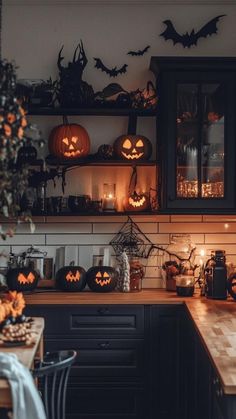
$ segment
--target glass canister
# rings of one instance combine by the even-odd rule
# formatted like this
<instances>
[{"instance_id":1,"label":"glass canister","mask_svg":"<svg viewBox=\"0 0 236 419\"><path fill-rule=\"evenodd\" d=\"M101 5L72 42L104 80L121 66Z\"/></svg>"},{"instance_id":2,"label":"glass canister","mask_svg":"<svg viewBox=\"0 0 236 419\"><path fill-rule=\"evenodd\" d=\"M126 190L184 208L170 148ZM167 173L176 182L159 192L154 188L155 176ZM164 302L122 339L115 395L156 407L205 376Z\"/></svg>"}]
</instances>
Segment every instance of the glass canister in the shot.
<instances>
[{"instance_id":1,"label":"glass canister","mask_svg":"<svg viewBox=\"0 0 236 419\"><path fill-rule=\"evenodd\" d=\"M177 295L186 297L191 296L193 296L194 290L194 286L195 280L194 276L186 275L176 275L175 280L176 278L176 289Z\"/></svg>"},{"instance_id":2,"label":"glass canister","mask_svg":"<svg viewBox=\"0 0 236 419\"><path fill-rule=\"evenodd\" d=\"M144 276L144 267L141 263L138 258L131 258L129 262L130 266L130 292L141 291L142 287L142 280Z\"/></svg>"}]
</instances>

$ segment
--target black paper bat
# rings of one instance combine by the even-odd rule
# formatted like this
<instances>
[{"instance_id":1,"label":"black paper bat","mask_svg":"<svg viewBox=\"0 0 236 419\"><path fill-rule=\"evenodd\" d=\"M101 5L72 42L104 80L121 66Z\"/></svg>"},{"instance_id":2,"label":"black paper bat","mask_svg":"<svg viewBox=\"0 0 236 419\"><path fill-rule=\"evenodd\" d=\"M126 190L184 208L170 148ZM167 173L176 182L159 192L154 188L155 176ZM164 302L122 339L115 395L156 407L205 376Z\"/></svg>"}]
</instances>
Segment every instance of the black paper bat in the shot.
<instances>
[{"instance_id":1,"label":"black paper bat","mask_svg":"<svg viewBox=\"0 0 236 419\"><path fill-rule=\"evenodd\" d=\"M103 71L111 77L117 77L118 73L119 74L125 73L128 65L126 64L124 64L121 68L117 69L117 67L113 67L112 69L107 68L99 58L94 58L95 62L96 60L95 68L101 69Z\"/></svg>"},{"instance_id":2,"label":"black paper bat","mask_svg":"<svg viewBox=\"0 0 236 419\"><path fill-rule=\"evenodd\" d=\"M142 50L133 51L129 51L127 54L127 55L136 56L140 56L144 55L145 51L146 53L150 47L150 45L149 45L147 46Z\"/></svg>"},{"instance_id":3,"label":"black paper bat","mask_svg":"<svg viewBox=\"0 0 236 419\"><path fill-rule=\"evenodd\" d=\"M166 20L162 22L166 25L166 29L159 36L163 36L165 40L172 40L174 45L177 43L182 43L183 47L187 47L189 48L193 45L197 45L197 43L198 39L202 37L206 38L209 34L209 36L215 33L217 33L217 27L216 25L220 18L226 15L219 15L211 20L206 24L197 32L196 31L196 34L194 29L192 29L191 33L186 32L185 34L181 35L176 31L171 21L172 20Z\"/></svg>"}]
</instances>

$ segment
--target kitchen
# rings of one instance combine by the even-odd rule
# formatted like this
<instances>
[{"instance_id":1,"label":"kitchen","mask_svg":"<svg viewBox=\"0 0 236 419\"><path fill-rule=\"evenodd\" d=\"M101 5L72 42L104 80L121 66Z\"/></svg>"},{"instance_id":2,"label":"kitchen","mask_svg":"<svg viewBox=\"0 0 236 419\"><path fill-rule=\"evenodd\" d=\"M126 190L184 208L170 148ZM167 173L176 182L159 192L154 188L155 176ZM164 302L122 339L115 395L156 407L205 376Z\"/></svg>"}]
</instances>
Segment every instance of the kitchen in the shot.
<instances>
[{"instance_id":1,"label":"kitchen","mask_svg":"<svg viewBox=\"0 0 236 419\"><path fill-rule=\"evenodd\" d=\"M50 76L54 80L58 77L57 60L59 52L63 44L64 67L72 58L76 47L82 39L88 62L83 77L97 91L102 90L108 83L117 82L127 91L145 88L148 80L155 82L155 74L149 70L151 57L235 57L234 25L236 9L233 1L222 2L178 1L133 1L125 2L86 1L19 1L9 0L2 3L2 57L16 60L18 79L40 79L47 80ZM31 234L29 225L20 225L15 235L1 243L1 252L18 254L25 251L32 245L47 253L47 258L55 260L57 248L65 246L69 248L68 263L72 254L79 266L87 270L103 255L105 249L127 221L127 214L108 213L101 215L34 215L36 230ZM225 249L227 264L235 264L236 250L235 237L236 223L235 210L220 200L209 209L206 205L200 208L178 208L176 202L168 207L164 198L159 197L168 209L145 213L131 214L132 219L153 244L165 249L173 244L173 236L183 236L196 246L196 262L199 266L202 258L205 264L212 250ZM141 293L123 294L115 296L107 294L88 297L87 304L116 304L138 304L146 306L145 322L157 315L149 313L149 305L175 300L176 293L166 293L162 267L166 257L153 251L147 259ZM65 196L94 194L94 199L101 199L103 183L115 183L117 198L122 194L119 183L127 190L132 172L127 166L111 168L105 166L102 171L95 167L84 167L66 172ZM68 116L71 122L80 123L90 134L92 150L94 154L100 144L112 144L118 136L127 131L127 115L116 117L83 114ZM179 42L175 45L159 36L165 28L163 20L170 19L180 33L200 28L214 17L223 15L217 23L218 32L206 38L200 38L195 46L185 49ZM156 118L151 115L138 118L137 125L138 133L150 139L153 149L153 156L160 151L156 146ZM46 141L52 128L61 123L61 117L57 115L28 115L30 120L39 126ZM117 413L116 417L147 417L138 415L137 401L143 392L144 381L132 379L125 400L136 398L136 413ZM109 63L110 68L128 63L127 72L113 79L95 67L93 57L101 57L104 63ZM138 181L143 187L151 186L156 189L155 183L148 186L149 179L155 179L155 166L148 165L143 171L138 165ZM234 174L227 171L228 186L226 192L231 200L235 201ZM60 180L56 180L56 188L51 179L48 183L49 194L55 197L62 195ZM69 305L86 298L87 292L76 295L63 296ZM150 44L150 49L140 57L127 56L127 51L141 49ZM30 311L38 298L45 304L43 297L26 296ZM145 339L141 328L136 336L137 341ZM6 269L6 258L1 256L1 266ZM38 154L48 154L47 144ZM108 411L105 415L103 410L102 417L113 417ZM171 177L168 166L164 175ZM98 417L94 412L84 417ZM165 297L158 297L159 288ZM145 328L145 334L151 339L149 331ZM56 306L61 305L56 294ZM123 339L127 331L117 336ZM232 170L231 161L226 170ZM168 164L173 165L172 156ZM230 297L230 308L234 300ZM99 387L99 379L95 387ZM35 58L35 51L39 52ZM159 186L164 187L164 182Z\"/></svg>"}]
</instances>

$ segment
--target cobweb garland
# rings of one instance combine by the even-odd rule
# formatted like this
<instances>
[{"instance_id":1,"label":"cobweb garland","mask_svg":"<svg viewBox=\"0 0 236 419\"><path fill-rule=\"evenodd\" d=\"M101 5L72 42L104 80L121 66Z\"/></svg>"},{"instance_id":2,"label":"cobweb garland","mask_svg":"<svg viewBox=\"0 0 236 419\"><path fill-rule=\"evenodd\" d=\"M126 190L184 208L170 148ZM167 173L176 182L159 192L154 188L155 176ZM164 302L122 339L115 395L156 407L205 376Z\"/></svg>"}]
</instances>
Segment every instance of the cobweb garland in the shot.
<instances>
[{"instance_id":1,"label":"cobweb garland","mask_svg":"<svg viewBox=\"0 0 236 419\"><path fill-rule=\"evenodd\" d=\"M117 257L119 257L124 251L128 257L136 257L148 259L154 249L166 252L169 256L177 258L181 262L190 261L197 247L192 248L188 257L187 258L183 258L165 248L156 245L151 242L148 238L140 229L136 223L128 216L127 222L125 222L120 230L111 241L109 244L112 246ZM195 268L198 266L196 264Z\"/></svg>"},{"instance_id":2,"label":"cobweb garland","mask_svg":"<svg viewBox=\"0 0 236 419\"><path fill-rule=\"evenodd\" d=\"M134 256L144 258L148 258L148 257L153 246L152 242L142 232L135 222L128 216L128 220L127 221L116 235L111 241L110 244L113 248L117 257L124 252L129 256Z\"/></svg>"}]
</instances>

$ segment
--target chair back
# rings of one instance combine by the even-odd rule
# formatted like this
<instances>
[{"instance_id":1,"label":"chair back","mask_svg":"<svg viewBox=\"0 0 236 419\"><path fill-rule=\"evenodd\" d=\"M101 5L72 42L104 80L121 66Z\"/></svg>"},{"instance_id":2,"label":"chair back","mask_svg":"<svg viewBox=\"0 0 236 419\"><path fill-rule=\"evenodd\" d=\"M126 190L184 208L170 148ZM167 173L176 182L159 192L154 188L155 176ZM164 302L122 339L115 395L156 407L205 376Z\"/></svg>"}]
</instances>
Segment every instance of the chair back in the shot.
<instances>
[{"instance_id":1,"label":"chair back","mask_svg":"<svg viewBox=\"0 0 236 419\"><path fill-rule=\"evenodd\" d=\"M76 351L72 350L63 350L61 351L46 353L44 359L36 364L33 372L33 376L38 379L39 389L41 393L46 413L47 419L65 419L65 412L66 394L68 378L71 366L74 362L77 355Z\"/></svg>"}]
</instances>

